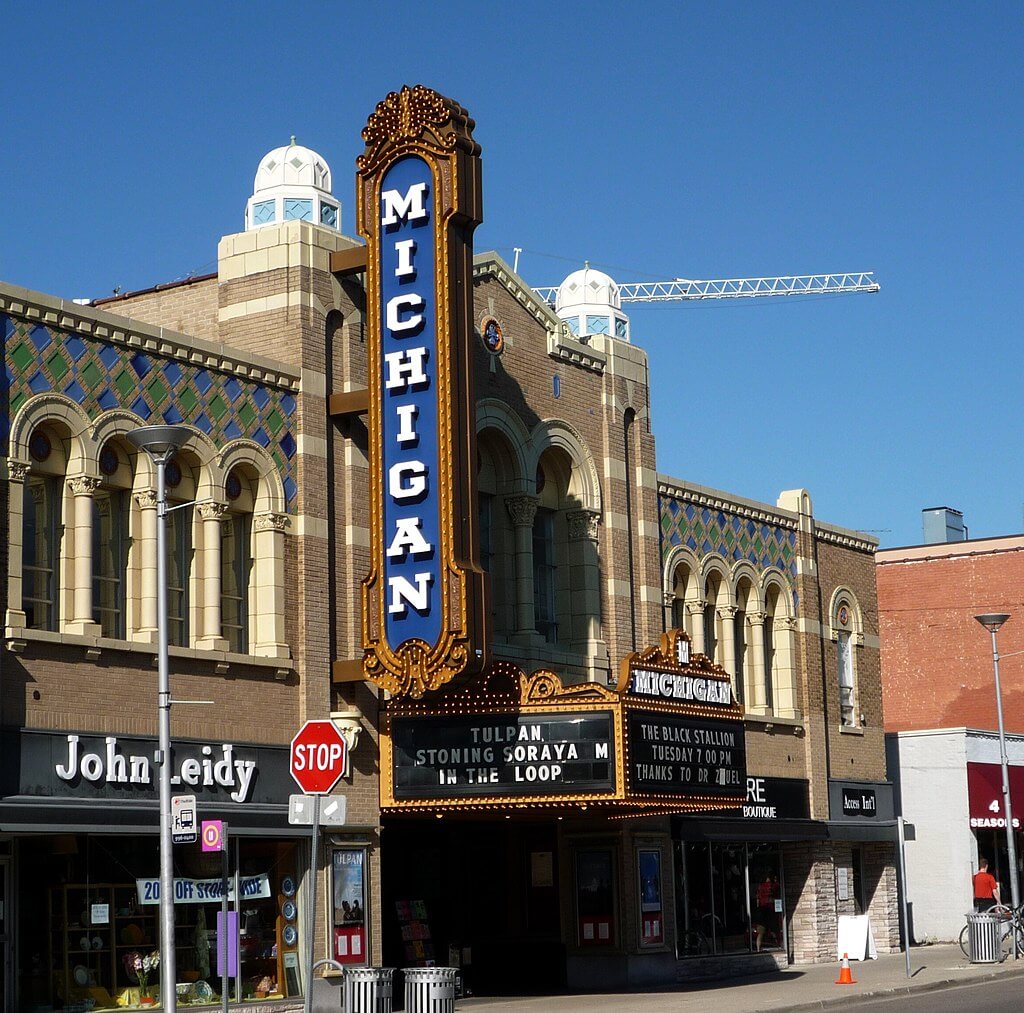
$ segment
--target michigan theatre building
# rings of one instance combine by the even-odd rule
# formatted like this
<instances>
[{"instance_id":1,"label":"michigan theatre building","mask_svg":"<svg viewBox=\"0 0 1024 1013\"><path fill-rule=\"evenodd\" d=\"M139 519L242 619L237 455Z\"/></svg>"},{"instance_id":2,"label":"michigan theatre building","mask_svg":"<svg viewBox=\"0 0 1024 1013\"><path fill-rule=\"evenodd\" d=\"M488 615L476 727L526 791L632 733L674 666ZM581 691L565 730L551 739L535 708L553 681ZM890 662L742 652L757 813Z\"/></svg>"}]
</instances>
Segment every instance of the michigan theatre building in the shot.
<instances>
[{"instance_id":1,"label":"michigan theatre building","mask_svg":"<svg viewBox=\"0 0 1024 1013\"><path fill-rule=\"evenodd\" d=\"M175 790L196 795L199 819L223 818L229 830L229 1002L259 1009L297 1009L306 991L304 947L348 965L457 966L474 991L620 986L834 959L838 918L866 913L880 951L898 947L891 791L885 773L872 539L817 519L807 490L785 491L770 505L658 473L647 379L652 367L609 276L588 268L570 273L550 304L494 253L473 254L473 231L482 218L482 160L467 111L422 86L387 95L365 123L351 236L325 159L293 141L260 161L241 232L219 240L217 273L85 303L0 284L3 353L0 568L5 612L0 703L0 966L5 1009L35 1011L139 1006L145 995L123 958L159 945L156 759L157 522L154 468L127 437L143 424L185 425L189 437L168 468L167 584L173 696L171 764ZM220 856L176 845L175 954L183 1002L219 1003ZM350 745L346 823L322 828L319 868L310 873L311 828L289 823L288 743L306 718L333 718ZM683 414L660 422L666 439L696 439Z\"/></svg>"}]
</instances>

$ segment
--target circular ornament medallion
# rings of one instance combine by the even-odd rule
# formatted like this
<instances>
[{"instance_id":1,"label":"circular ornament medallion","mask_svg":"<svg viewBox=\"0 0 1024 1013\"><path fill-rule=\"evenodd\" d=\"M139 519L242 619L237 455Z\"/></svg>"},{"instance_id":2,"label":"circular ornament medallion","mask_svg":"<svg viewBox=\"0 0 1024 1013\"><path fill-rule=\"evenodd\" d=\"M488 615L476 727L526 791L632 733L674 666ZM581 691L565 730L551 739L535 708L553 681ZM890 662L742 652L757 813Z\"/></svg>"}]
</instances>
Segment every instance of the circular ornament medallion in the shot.
<instances>
[{"instance_id":1,"label":"circular ornament medallion","mask_svg":"<svg viewBox=\"0 0 1024 1013\"><path fill-rule=\"evenodd\" d=\"M481 328L481 339L487 351L494 355L499 355L503 352L504 346L504 341L502 329L496 318L488 317L483 322Z\"/></svg>"}]
</instances>

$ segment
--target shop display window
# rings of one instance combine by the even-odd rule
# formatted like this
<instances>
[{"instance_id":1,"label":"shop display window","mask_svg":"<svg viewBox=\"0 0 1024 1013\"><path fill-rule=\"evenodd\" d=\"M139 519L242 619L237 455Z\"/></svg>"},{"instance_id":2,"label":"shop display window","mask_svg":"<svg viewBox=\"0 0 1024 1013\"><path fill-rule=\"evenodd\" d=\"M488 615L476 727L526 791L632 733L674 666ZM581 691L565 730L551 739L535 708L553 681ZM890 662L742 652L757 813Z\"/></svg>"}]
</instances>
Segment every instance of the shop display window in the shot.
<instances>
[{"instance_id":1,"label":"shop display window","mask_svg":"<svg viewBox=\"0 0 1024 1013\"><path fill-rule=\"evenodd\" d=\"M646 947L663 945L665 939L661 863L661 851L657 849L639 849L637 853L637 865L639 877L639 905L641 914L640 925L640 945Z\"/></svg>"},{"instance_id":2,"label":"shop display window","mask_svg":"<svg viewBox=\"0 0 1024 1013\"><path fill-rule=\"evenodd\" d=\"M614 918L614 893L613 852L609 849L579 850L576 855L576 902L578 922L578 944L582 947L615 945Z\"/></svg>"},{"instance_id":3,"label":"shop display window","mask_svg":"<svg viewBox=\"0 0 1024 1013\"><path fill-rule=\"evenodd\" d=\"M780 850L775 844L677 842L675 854L677 940L678 956L687 957L786 949Z\"/></svg>"},{"instance_id":4,"label":"shop display window","mask_svg":"<svg viewBox=\"0 0 1024 1013\"><path fill-rule=\"evenodd\" d=\"M61 834L19 841L17 888L19 963L17 1010L45 1009L57 1011L145 1008L149 998L159 1005L160 980L159 849L156 837ZM226 927L222 915L223 878L222 854L202 852L199 844L175 846L175 949L177 1000L180 1007L220 1005L224 958L231 1004L302 995L299 953L302 896L297 887L304 870L306 845L293 841L238 837L229 840L228 915Z\"/></svg>"},{"instance_id":5,"label":"shop display window","mask_svg":"<svg viewBox=\"0 0 1024 1013\"><path fill-rule=\"evenodd\" d=\"M364 847L340 847L333 850L331 859L333 924L332 941L334 959L343 964L366 965L368 961L366 918L367 903L366 886L367 853Z\"/></svg>"}]
</instances>

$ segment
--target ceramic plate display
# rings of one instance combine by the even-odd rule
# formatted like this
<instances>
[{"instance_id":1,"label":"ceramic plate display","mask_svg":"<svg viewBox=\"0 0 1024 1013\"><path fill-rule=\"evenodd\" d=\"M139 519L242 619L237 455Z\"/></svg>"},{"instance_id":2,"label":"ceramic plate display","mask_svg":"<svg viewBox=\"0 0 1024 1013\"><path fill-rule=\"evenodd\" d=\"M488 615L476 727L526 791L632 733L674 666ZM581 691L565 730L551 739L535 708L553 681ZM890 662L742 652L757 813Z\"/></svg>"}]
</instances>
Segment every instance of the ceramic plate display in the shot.
<instances>
[{"instance_id":1,"label":"ceramic plate display","mask_svg":"<svg viewBox=\"0 0 1024 1013\"><path fill-rule=\"evenodd\" d=\"M297 940L297 931L294 925L286 925L283 931L282 937L285 944L289 946L294 946Z\"/></svg>"},{"instance_id":2,"label":"ceramic plate display","mask_svg":"<svg viewBox=\"0 0 1024 1013\"><path fill-rule=\"evenodd\" d=\"M193 987L195 996L198 1001L206 1003L211 1002L213 998L213 991L210 985L205 980L198 980Z\"/></svg>"},{"instance_id":3,"label":"ceramic plate display","mask_svg":"<svg viewBox=\"0 0 1024 1013\"><path fill-rule=\"evenodd\" d=\"M73 976L77 985L82 986L88 985L89 979L89 973L87 968L82 965L76 965L73 971Z\"/></svg>"},{"instance_id":4,"label":"ceramic plate display","mask_svg":"<svg viewBox=\"0 0 1024 1013\"><path fill-rule=\"evenodd\" d=\"M121 931L122 940L125 944L132 945L137 945L142 942L144 934L140 926L133 922L125 926Z\"/></svg>"},{"instance_id":5,"label":"ceramic plate display","mask_svg":"<svg viewBox=\"0 0 1024 1013\"><path fill-rule=\"evenodd\" d=\"M292 921L296 918L297 910L295 903L291 900L287 900L282 907L282 913L284 918L288 921Z\"/></svg>"},{"instance_id":6,"label":"ceramic plate display","mask_svg":"<svg viewBox=\"0 0 1024 1013\"><path fill-rule=\"evenodd\" d=\"M79 940L79 948L82 950L88 950L91 948L90 944L90 940L88 936L82 936Z\"/></svg>"},{"instance_id":7,"label":"ceramic plate display","mask_svg":"<svg viewBox=\"0 0 1024 1013\"><path fill-rule=\"evenodd\" d=\"M296 885L294 880L290 875L283 878L281 886L282 893L287 897L291 897L295 895L296 889Z\"/></svg>"},{"instance_id":8,"label":"ceramic plate display","mask_svg":"<svg viewBox=\"0 0 1024 1013\"><path fill-rule=\"evenodd\" d=\"M91 943L92 950L97 950L102 949L103 945L103 941L101 937L97 936L93 936Z\"/></svg>"}]
</instances>

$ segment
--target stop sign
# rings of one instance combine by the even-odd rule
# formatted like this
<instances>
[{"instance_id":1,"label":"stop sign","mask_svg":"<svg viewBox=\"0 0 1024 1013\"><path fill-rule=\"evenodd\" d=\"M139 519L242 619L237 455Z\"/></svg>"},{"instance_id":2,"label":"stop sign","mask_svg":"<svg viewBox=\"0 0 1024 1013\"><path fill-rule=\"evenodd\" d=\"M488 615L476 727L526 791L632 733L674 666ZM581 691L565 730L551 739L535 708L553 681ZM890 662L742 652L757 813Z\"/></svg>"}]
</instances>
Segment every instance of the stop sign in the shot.
<instances>
[{"instance_id":1,"label":"stop sign","mask_svg":"<svg viewBox=\"0 0 1024 1013\"><path fill-rule=\"evenodd\" d=\"M345 770L347 746L332 720L308 720L291 742L290 769L293 778L305 794L324 794L329 793Z\"/></svg>"}]
</instances>

